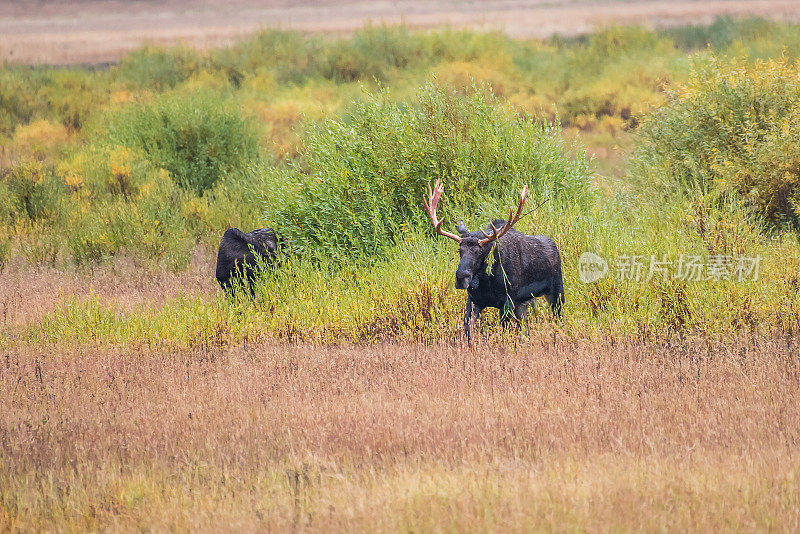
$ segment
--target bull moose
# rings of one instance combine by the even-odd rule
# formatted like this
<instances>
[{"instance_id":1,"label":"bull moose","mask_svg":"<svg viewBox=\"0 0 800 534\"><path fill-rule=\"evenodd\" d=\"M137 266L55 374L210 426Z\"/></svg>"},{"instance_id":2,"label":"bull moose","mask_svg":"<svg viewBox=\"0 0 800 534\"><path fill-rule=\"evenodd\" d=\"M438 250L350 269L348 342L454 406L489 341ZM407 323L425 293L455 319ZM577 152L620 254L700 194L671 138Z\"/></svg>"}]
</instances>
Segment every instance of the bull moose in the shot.
<instances>
[{"instance_id":1,"label":"bull moose","mask_svg":"<svg viewBox=\"0 0 800 534\"><path fill-rule=\"evenodd\" d=\"M237 228L229 228L222 236L217 258L216 271L216 278L223 290L230 290L236 277L240 278L245 287L253 294L253 282L256 276L259 261L268 264L272 262L277 254L279 246L279 239L271 228L262 228L246 233Z\"/></svg>"},{"instance_id":2,"label":"bull moose","mask_svg":"<svg viewBox=\"0 0 800 534\"><path fill-rule=\"evenodd\" d=\"M527 186L523 187L516 214L511 207L508 220L495 219L486 228L471 232L461 220L457 227L458 235L442 230L442 221L437 219L436 209L444 189L441 181L437 180L432 190L428 185L428 197L423 199L427 211L437 233L459 243L460 260L455 276L455 289L466 289L467 297L464 324L467 341L471 342L473 325L482 311L489 306L501 310L503 324L508 321L512 312L518 321L525 321L530 302L537 297L544 296L556 316L560 317L564 294L560 254L554 241L550 237L524 234L511 227L521 218L527 194ZM493 262L488 261L491 253Z\"/></svg>"}]
</instances>

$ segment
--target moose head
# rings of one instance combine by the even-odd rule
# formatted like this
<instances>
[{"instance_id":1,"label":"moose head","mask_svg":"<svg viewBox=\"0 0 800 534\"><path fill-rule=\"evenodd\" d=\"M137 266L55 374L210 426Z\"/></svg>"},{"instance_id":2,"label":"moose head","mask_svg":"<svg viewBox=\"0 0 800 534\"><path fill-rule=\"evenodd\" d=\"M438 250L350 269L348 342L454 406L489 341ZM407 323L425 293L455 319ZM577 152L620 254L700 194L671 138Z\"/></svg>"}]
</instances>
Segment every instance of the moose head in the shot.
<instances>
[{"instance_id":1,"label":"moose head","mask_svg":"<svg viewBox=\"0 0 800 534\"><path fill-rule=\"evenodd\" d=\"M424 204L437 233L454 240L459 243L460 260L456 273L455 285L456 289L477 289L479 282L477 275L485 264L494 245L521 217L527 194L527 184L523 187L519 204L515 213L512 207L507 220L493 220L489 226L490 234L482 229L475 231L469 231L462 219L457 226L458 235L442 230L442 221L438 219L436 212L437 206L444 189L441 180L437 180L432 190L428 185L428 198L423 198Z\"/></svg>"}]
</instances>

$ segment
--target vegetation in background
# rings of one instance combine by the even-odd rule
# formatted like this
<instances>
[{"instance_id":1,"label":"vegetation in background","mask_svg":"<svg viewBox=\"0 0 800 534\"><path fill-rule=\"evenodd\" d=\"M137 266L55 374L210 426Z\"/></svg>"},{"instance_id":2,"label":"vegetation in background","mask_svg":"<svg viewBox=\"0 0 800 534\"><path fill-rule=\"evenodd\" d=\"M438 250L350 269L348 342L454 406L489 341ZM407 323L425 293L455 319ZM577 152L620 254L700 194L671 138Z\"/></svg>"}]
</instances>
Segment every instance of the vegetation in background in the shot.
<instances>
[{"instance_id":1,"label":"vegetation in background","mask_svg":"<svg viewBox=\"0 0 800 534\"><path fill-rule=\"evenodd\" d=\"M741 60L711 57L697 62L688 81L671 87L666 103L648 117L640 132L632 173L644 189L706 194L719 198L729 198L731 194L773 226L800 230L800 89L800 70L798 64L783 58L747 64Z\"/></svg>"},{"instance_id":2,"label":"vegetation in background","mask_svg":"<svg viewBox=\"0 0 800 534\"><path fill-rule=\"evenodd\" d=\"M586 211L590 204L588 161L579 148L570 147L553 127L516 115L513 108L501 104L487 89L474 87L465 95L429 84L421 88L412 102L392 103L387 92L375 97L367 94L364 101L352 105L341 120L331 120L309 131L299 164L290 166L270 180L266 193L268 222L280 229L295 253L335 262L382 255L386 248L405 240L408 233L430 230L430 221L421 202L422 192L438 178L448 186L439 214L453 227L460 218L482 227L499 208L514 203L524 183L531 187L531 207L546 199L565 211Z\"/></svg>"},{"instance_id":3,"label":"vegetation in background","mask_svg":"<svg viewBox=\"0 0 800 534\"><path fill-rule=\"evenodd\" d=\"M199 196L212 187L224 176L244 169L246 165L258 160L257 139L254 127L244 120L239 109L231 103L220 99L220 95L202 91L188 93L168 94L150 103L131 106L114 115L107 136L107 142L141 151L155 165L166 170L175 182L183 188L192 190Z\"/></svg>"},{"instance_id":4,"label":"vegetation in background","mask_svg":"<svg viewBox=\"0 0 800 534\"><path fill-rule=\"evenodd\" d=\"M202 65L200 53L192 49L178 46L167 49L145 47L129 54L120 62L116 72L118 79L128 87L134 90L150 89L155 92L160 92L172 89L186 81L194 74L199 74L207 65Z\"/></svg>"}]
</instances>

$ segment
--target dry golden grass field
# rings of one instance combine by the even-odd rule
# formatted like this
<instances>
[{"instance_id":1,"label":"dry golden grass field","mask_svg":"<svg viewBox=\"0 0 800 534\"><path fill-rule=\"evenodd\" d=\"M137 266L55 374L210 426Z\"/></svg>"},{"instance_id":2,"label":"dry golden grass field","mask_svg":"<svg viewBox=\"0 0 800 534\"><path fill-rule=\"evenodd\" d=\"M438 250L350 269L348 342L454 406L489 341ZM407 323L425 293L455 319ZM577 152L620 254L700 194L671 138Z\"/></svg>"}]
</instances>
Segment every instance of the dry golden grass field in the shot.
<instances>
[{"instance_id":1,"label":"dry golden grass field","mask_svg":"<svg viewBox=\"0 0 800 534\"><path fill-rule=\"evenodd\" d=\"M642 338L581 339L551 322L538 323L526 335L488 336L471 349L459 342L344 344L327 345L262 341L231 345L226 336L185 344L154 340L138 343L26 342L23 331L62 303L92 291L100 305L132 310L175 298L175 286L208 299L215 295L208 266L199 260L184 273L145 279L121 263L70 279L46 269L7 269L2 280L4 345L0 355L0 531L271 530L348 531L795 531L800 528L800 341L790 332L723 337L643 334Z\"/></svg>"},{"instance_id":2,"label":"dry golden grass field","mask_svg":"<svg viewBox=\"0 0 800 534\"><path fill-rule=\"evenodd\" d=\"M530 531L796 531L800 526L800 370L795 357L800 346L794 338L680 339L586 342L554 333L524 342L482 344L472 349L450 344L378 344L361 346L267 345L181 349L139 346L10 345L2 350L0 393L5 400L0 423L0 530L165 530Z\"/></svg>"}]
</instances>

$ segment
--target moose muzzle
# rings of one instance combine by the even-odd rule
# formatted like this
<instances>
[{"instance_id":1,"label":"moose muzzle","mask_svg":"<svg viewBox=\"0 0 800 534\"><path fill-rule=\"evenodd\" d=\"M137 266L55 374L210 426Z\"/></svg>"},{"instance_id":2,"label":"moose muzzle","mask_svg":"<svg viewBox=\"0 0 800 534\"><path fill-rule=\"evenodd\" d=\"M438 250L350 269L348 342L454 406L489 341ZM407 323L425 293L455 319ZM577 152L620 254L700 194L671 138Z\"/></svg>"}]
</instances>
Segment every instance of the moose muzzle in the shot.
<instances>
[{"instance_id":1,"label":"moose muzzle","mask_svg":"<svg viewBox=\"0 0 800 534\"><path fill-rule=\"evenodd\" d=\"M477 278L472 275L471 273L460 271L456 271L455 289L466 289L473 286L473 285L477 286Z\"/></svg>"}]
</instances>

